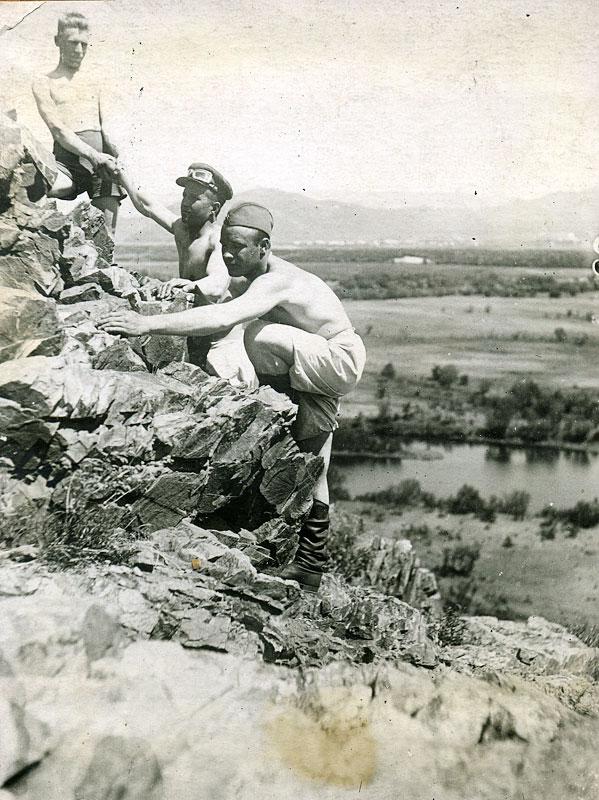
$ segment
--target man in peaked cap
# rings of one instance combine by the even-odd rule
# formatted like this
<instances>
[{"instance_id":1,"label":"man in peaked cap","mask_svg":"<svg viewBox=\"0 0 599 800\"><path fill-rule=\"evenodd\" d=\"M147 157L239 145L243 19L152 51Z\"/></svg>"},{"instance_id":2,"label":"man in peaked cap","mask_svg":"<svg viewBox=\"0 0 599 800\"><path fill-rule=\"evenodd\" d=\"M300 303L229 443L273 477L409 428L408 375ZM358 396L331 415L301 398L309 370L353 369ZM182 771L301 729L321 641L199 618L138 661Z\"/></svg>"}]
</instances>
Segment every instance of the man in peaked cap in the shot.
<instances>
[{"instance_id":1,"label":"man in peaked cap","mask_svg":"<svg viewBox=\"0 0 599 800\"><path fill-rule=\"evenodd\" d=\"M274 221L268 209L253 203L243 203L231 209L223 224L221 233L222 255L230 276L233 299L227 303L152 317L141 316L129 311L117 311L106 314L99 324L109 331L130 335L143 335L151 332L176 335L208 335L245 322L245 347L252 363L262 380L288 392L299 406L293 433L300 449L320 455L324 462L323 471L314 489L312 507L303 526L295 559L284 575L297 580L308 590L315 591L319 586L326 560L329 500L327 474L340 397L352 390L361 376L365 361L365 350L340 301L323 280L272 254L270 239Z\"/></svg>"},{"instance_id":2,"label":"man in peaked cap","mask_svg":"<svg viewBox=\"0 0 599 800\"><path fill-rule=\"evenodd\" d=\"M174 236L179 258L179 276L163 283L156 291L158 299L169 299L178 291L194 294L194 307L227 301L232 296L227 292L230 278L221 256L220 229L217 218L222 207L233 195L232 186L217 169L203 162L194 162L188 168L186 174L175 180L183 189L179 215L157 202L140 189L121 165L117 169L117 178L127 191L135 208L143 215L152 219ZM237 385L252 386L256 384L255 374L243 347L243 328L238 326L233 329L217 333L210 337L188 336L188 355L191 362L206 368L210 372Z\"/></svg>"}]
</instances>

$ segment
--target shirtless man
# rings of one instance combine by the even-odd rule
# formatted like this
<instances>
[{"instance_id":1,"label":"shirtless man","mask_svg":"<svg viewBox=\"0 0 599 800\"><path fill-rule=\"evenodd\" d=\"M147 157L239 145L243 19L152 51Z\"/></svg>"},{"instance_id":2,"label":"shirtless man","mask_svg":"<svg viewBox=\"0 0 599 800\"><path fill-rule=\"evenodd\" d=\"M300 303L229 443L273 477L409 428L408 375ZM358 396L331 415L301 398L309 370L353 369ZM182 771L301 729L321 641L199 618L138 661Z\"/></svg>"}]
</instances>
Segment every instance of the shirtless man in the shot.
<instances>
[{"instance_id":1,"label":"shirtless man","mask_svg":"<svg viewBox=\"0 0 599 800\"><path fill-rule=\"evenodd\" d=\"M81 13L68 12L59 18L55 42L59 50L59 64L53 71L34 80L32 88L39 112L53 136L54 148L59 174L49 193L50 197L71 200L86 191L93 205L103 211L107 229L114 235L120 202L125 195L113 178L118 150L108 131L99 85L81 66L87 50L89 35L88 21Z\"/></svg>"},{"instance_id":2,"label":"shirtless man","mask_svg":"<svg viewBox=\"0 0 599 800\"><path fill-rule=\"evenodd\" d=\"M185 176L177 178L176 183L183 188L179 216L149 197L136 184L122 166L117 167L117 178L127 191L134 206L140 214L150 218L174 236L179 258L179 276L164 283L158 288L157 295L160 299L170 298L176 289L194 294L194 306L218 303L231 298L228 290L230 278L221 253L220 236L221 228L216 220L222 206L233 197L232 186L217 170L205 163L195 162L190 165ZM253 368L246 355L243 343L243 327L237 326L233 330L216 333L210 337L193 335L188 338L188 353L190 362L206 368L213 374L227 379L238 385L253 386L257 383Z\"/></svg>"},{"instance_id":3,"label":"shirtless man","mask_svg":"<svg viewBox=\"0 0 599 800\"><path fill-rule=\"evenodd\" d=\"M365 350L339 299L321 279L274 255L271 251L272 216L266 208L252 203L244 203L233 208L224 221L221 236L223 259L232 278L231 289L235 297L228 303L153 317L145 317L126 310L109 313L99 323L108 331L128 335L143 335L151 332L176 335L207 335L246 322L245 345L256 372L271 383L285 378L299 411L292 431L300 449L321 455L325 465L313 492L313 506L302 528L295 560L285 572L285 576L296 580L307 589L315 591L319 586L326 557L326 541L329 527L327 474L340 397L352 390L361 376L365 361Z\"/></svg>"}]
</instances>

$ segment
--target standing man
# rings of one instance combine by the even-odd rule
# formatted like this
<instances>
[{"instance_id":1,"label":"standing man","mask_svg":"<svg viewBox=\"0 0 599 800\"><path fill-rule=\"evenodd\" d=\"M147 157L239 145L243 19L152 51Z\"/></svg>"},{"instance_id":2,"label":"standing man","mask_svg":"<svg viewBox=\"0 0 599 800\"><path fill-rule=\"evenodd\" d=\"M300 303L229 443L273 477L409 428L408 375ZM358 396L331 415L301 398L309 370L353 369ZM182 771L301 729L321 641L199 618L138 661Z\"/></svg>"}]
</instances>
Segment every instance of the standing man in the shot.
<instances>
[{"instance_id":1,"label":"standing man","mask_svg":"<svg viewBox=\"0 0 599 800\"><path fill-rule=\"evenodd\" d=\"M83 192L87 192L93 205L103 211L107 229L114 235L120 202L126 196L113 178L119 151L108 131L106 115L98 82L81 67L89 44L89 26L86 17L76 12L68 12L59 18L55 42L59 50L59 64L53 71L34 80L32 88L39 112L53 136L54 148L59 174L48 196L68 200L74 199Z\"/></svg>"},{"instance_id":2,"label":"standing man","mask_svg":"<svg viewBox=\"0 0 599 800\"><path fill-rule=\"evenodd\" d=\"M314 591L319 587L326 559L326 543L329 525L329 500L327 474L340 397L352 390L360 379L365 363L364 345L354 330L341 302L323 280L272 254L270 239L274 219L267 209L254 203L242 203L231 210L223 224L221 238L223 259L232 278L231 288L234 298L228 303L153 317L144 317L127 310L108 313L99 323L108 331L129 335L143 335L151 332L176 335L211 334L248 321L244 339L247 352L258 374L272 383L284 380L299 409L292 432L301 450L321 455L325 467L313 491L313 505L300 533L300 540L294 563L286 570L285 577L295 579L306 589Z\"/></svg>"},{"instance_id":3,"label":"standing man","mask_svg":"<svg viewBox=\"0 0 599 800\"><path fill-rule=\"evenodd\" d=\"M230 278L222 257L220 239L221 227L216 220L222 206L233 196L232 187L219 171L202 162L194 162L188 167L187 174L176 179L176 183L183 188L179 215L152 199L136 185L123 167L117 167L117 178L127 191L134 206L140 214L152 219L174 236L179 258L179 276L160 285L157 294L160 299L170 298L176 289L194 294L194 306L223 302L232 296L227 292ZM257 384L254 370L245 352L242 325L209 336L193 335L188 337L188 353L190 362L204 367L213 374L225 378L236 385L253 386Z\"/></svg>"}]
</instances>

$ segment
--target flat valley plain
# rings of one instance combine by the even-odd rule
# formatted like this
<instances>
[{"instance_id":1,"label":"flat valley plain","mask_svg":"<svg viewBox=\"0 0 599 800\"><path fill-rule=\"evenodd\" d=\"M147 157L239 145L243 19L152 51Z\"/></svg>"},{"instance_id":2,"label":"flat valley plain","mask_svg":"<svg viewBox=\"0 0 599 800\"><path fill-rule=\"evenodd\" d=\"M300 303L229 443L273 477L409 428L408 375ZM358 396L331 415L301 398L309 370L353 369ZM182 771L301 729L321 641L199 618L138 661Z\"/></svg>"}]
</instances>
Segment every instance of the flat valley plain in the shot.
<instances>
[{"instance_id":1,"label":"flat valley plain","mask_svg":"<svg viewBox=\"0 0 599 800\"><path fill-rule=\"evenodd\" d=\"M488 378L508 386L518 378L529 377L540 383L558 388L599 388L599 325L592 321L595 313L599 322L599 292L586 292L573 297L552 298L544 296L518 298L451 295L440 297L422 297L379 300L346 300L345 304L352 322L365 341L368 358L365 376L357 391L344 400L344 413L351 417L360 411L366 414L376 413L375 394L375 379L385 365L390 362L399 376L416 378L429 377L433 366L451 364L472 380ZM556 329L563 329L566 338L562 342L556 339ZM582 338L587 339L583 345L575 344Z\"/></svg>"}]
</instances>

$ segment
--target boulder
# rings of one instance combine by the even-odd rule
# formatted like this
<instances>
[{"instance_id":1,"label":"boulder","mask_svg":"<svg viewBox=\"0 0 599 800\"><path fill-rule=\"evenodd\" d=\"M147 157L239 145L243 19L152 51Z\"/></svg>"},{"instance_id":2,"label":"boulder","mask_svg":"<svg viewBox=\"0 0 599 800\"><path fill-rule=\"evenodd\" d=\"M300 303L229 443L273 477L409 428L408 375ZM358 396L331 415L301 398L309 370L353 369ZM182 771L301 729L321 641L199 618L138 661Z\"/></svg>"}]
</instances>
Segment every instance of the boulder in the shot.
<instances>
[{"instance_id":1,"label":"boulder","mask_svg":"<svg viewBox=\"0 0 599 800\"><path fill-rule=\"evenodd\" d=\"M153 334L145 337L137 337L131 340L132 346L141 355L152 370L156 370L174 363L181 362L185 359L186 351L186 337ZM188 303L184 295L171 301L159 301L139 302L135 308L141 315L150 316L165 313L174 313L188 309ZM140 288L138 284L130 289L128 293L135 289ZM126 291L120 296L125 296Z\"/></svg>"},{"instance_id":2,"label":"boulder","mask_svg":"<svg viewBox=\"0 0 599 800\"><path fill-rule=\"evenodd\" d=\"M534 675L550 675L564 673L575 675L585 675L595 680L599 679L599 648L588 647L562 626L539 617L530 617L525 623L489 617L463 617L464 628L460 644L449 647L445 655L456 669L470 670L489 669Z\"/></svg>"},{"instance_id":3,"label":"boulder","mask_svg":"<svg viewBox=\"0 0 599 800\"><path fill-rule=\"evenodd\" d=\"M86 283L82 285L77 285L62 291L58 298L59 302L65 304L70 304L95 300L101 299L103 292L99 285L95 283Z\"/></svg>"},{"instance_id":4,"label":"boulder","mask_svg":"<svg viewBox=\"0 0 599 800\"><path fill-rule=\"evenodd\" d=\"M57 169L55 159L31 134L26 127L0 113L0 141L3 145L0 149L0 214L17 204L27 206L43 197L56 179Z\"/></svg>"},{"instance_id":5,"label":"boulder","mask_svg":"<svg viewBox=\"0 0 599 800\"><path fill-rule=\"evenodd\" d=\"M122 372L148 372L144 362L134 351L125 339L118 339L107 347L101 350L97 354L92 361L92 365L94 369L101 370L107 369Z\"/></svg>"},{"instance_id":6,"label":"boulder","mask_svg":"<svg viewBox=\"0 0 599 800\"><path fill-rule=\"evenodd\" d=\"M21 232L18 238L7 251L5 255L0 255L0 286L21 289L29 289L38 291L46 296L58 294L64 287L58 263L60 255L57 241L52 237L40 232L33 234Z\"/></svg>"},{"instance_id":7,"label":"boulder","mask_svg":"<svg viewBox=\"0 0 599 800\"><path fill-rule=\"evenodd\" d=\"M56 355L61 351L64 340L64 331L56 312L56 307L53 301L44 299L38 294L23 290L6 288L0 294L0 363L15 359L21 359L31 355Z\"/></svg>"}]
</instances>

